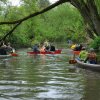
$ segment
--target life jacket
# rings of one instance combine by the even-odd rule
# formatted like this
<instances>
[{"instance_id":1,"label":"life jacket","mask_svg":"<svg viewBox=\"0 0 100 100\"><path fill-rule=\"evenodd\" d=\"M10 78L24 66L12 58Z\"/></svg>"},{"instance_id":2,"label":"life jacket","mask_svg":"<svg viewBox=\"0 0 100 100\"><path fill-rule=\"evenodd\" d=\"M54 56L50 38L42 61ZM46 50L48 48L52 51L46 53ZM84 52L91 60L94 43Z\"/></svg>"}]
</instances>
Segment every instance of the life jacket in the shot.
<instances>
[{"instance_id":1,"label":"life jacket","mask_svg":"<svg viewBox=\"0 0 100 100\"><path fill-rule=\"evenodd\" d=\"M88 52L86 50L82 50L79 55L79 57L81 60L85 60L87 57Z\"/></svg>"},{"instance_id":2,"label":"life jacket","mask_svg":"<svg viewBox=\"0 0 100 100\"><path fill-rule=\"evenodd\" d=\"M45 47L43 46L40 50L40 52L45 52Z\"/></svg>"}]
</instances>

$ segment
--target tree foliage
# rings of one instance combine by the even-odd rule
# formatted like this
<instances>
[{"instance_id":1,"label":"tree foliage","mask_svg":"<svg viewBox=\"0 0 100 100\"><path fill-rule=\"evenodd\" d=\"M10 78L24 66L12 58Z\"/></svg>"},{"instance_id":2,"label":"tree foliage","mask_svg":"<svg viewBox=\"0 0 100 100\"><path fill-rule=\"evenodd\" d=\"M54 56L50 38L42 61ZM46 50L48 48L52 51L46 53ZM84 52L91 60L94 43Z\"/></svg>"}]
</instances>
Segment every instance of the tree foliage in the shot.
<instances>
[{"instance_id":1,"label":"tree foliage","mask_svg":"<svg viewBox=\"0 0 100 100\"><path fill-rule=\"evenodd\" d=\"M79 37L81 42L82 41L86 38L87 35L86 34L87 31L88 36L93 39L100 36L100 27L99 29L100 23L100 5L99 0L60 0L55 3L51 5L50 5L48 0L21 0L22 3L23 4L18 7L14 7L9 5L6 0L5 1L1 6L0 11L1 11L0 20L1 20L0 25L6 24L4 29L2 25L0 28L1 30L0 32L5 35L5 31L12 30L14 30L12 31L6 33L12 34L12 32L16 29L12 29L21 24L20 28L16 28L18 29L13 33L19 34L17 35L12 35L15 36L19 36L17 37L23 36L24 40L23 41L26 39L32 40L36 39L38 40L42 40L46 38L50 39L52 41L57 40L55 41L60 41L68 39L73 39L71 40L77 41L77 40ZM72 5L67 4L61 5L64 3L69 3ZM50 11L49 10L53 8L55 7L57 7L56 8ZM8 24L11 24L9 28ZM0 35L1 37L4 35ZM60 5L62 6L58 6L60 7L57 6ZM31 18L34 17L36 18ZM5 5L6 3L6 7ZM25 38L24 36L25 34Z\"/></svg>"}]
</instances>

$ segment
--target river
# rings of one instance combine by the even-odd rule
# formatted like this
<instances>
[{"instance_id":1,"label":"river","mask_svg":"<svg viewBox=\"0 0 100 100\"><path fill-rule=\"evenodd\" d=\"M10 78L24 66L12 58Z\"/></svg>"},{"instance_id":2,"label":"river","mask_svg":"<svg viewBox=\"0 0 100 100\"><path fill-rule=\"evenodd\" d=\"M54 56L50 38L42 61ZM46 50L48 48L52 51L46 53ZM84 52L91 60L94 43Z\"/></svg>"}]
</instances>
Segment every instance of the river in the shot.
<instances>
[{"instance_id":1,"label":"river","mask_svg":"<svg viewBox=\"0 0 100 100\"><path fill-rule=\"evenodd\" d=\"M100 100L100 73L78 68L74 65L69 64L68 62L71 56L69 53L69 49L68 51L66 48L62 50L62 54L54 55L28 55L27 53L28 49L22 49L18 51L19 56L17 57L13 57L6 59L4 59L0 60L0 100L46 100L52 100L50 99L57 100L59 99L64 100Z\"/></svg>"}]
</instances>

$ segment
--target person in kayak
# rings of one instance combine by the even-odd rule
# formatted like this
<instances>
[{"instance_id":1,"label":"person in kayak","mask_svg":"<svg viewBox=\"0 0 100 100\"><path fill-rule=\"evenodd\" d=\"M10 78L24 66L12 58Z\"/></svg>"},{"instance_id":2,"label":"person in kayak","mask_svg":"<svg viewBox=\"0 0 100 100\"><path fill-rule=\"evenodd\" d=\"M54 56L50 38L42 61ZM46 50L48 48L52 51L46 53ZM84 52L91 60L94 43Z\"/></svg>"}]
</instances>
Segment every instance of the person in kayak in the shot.
<instances>
[{"instance_id":1,"label":"person in kayak","mask_svg":"<svg viewBox=\"0 0 100 100\"><path fill-rule=\"evenodd\" d=\"M12 45L10 44L12 43L8 42L6 48L7 53L10 54L15 52L14 48L10 46Z\"/></svg>"},{"instance_id":2,"label":"person in kayak","mask_svg":"<svg viewBox=\"0 0 100 100\"><path fill-rule=\"evenodd\" d=\"M76 44L74 42L71 47L72 51L73 50L76 48Z\"/></svg>"},{"instance_id":3,"label":"person in kayak","mask_svg":"<svg viewBox=\"0 0 100 100\"><path fill-rule=\"evenodd\" d=\"M88 53L89 52L87 52L85 47L82 47L82 49L80 53L79 54L79 58L81 61L85 61L87 57Z\"/></svg>"},{"instance_id":4,"label":"person in kayak","mask_svg":"<svg viewBox=\"0 0 100 100\"><path fill-rule=\"evenodd\" d=\"M54 45L50 45L50 51L55 51L55 46Z\"/></svg>"},{"instance_id":5,"label":"person in kayak","mask_svg":"<svg viewBox=\"0 0 100 100\"><path fill-rule=\"evenodd\" d=\"M50 44L48 40L46 40L43 45L45 46L45 51L50 51Z\"/></svg>"},{"instance_id":6,"label":"person in kayak","mask_svg":"<svg viewBox=\"0 0 100 100\"><path fill-rule=\"evenodd\" d=\"M39 46L40 45L36 44L32 47L33 51L34 52L39 52Z\"/></svg>"},{"instance_id":7,"label":"person in kayak","mask_svg":"<svg viewBox=\"0 0 100 100\"><path fill-rule=\"evenodd\" d=\"M1 44L0 51L0 55L7 55L7 52L6 47L7 47L4 42L2 43Z\"/></svg>"},{"instance_id":8,"label":"person in kayak","mask_svg":"<svg viewBox=\"0 0 100 100\"><path fill-rule=\"evenodd\" d=\"M82 44L77 45L79 44L77 44L74 50L75 51L81 51L83 46L82 45Z\"/></svg>"},{"instance_id":9,"label":"person in kayak","mask_svg":"<svg viewBox=\"0 0 100 100\"><path fill-rule=\"evenodd\" d=\"M11 47L10 41L9 43L8 41L7 45L3 42L1 47L0 48L0 55L8 55L14 53L15 53L15 49Z\"/></svg>"},{"instance_id":10,"label":"person in kayak","mask_svg":"<svg viewBox=\"0 0 100 100\"><path fill-rule=\"evenodd\" d=\"M91 48L89 53L88 54L86 59L85 62L87 61L91 64L97 64L97 56L93 48Z\"/></svg>"}]
</instances>

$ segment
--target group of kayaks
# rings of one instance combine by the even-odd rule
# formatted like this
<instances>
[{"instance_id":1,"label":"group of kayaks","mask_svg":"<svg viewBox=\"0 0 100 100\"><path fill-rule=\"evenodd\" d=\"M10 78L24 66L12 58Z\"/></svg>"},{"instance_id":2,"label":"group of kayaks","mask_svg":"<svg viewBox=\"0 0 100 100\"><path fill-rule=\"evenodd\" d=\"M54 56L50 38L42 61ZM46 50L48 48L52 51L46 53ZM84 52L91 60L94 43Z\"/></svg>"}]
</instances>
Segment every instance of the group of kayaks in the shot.
<instances>
[{"instance_id":1,"label":"group of kayaks","mask_svg":"<svg viewBox=\"0 0 100 100\"><path fill-rule=\"evenodd\" d=\"M62 49L61 51L61 49L58 49L54 51L50 51L40 52L36 52L30 51L26 53L30 54L61 54ZM15 56L15 57L19 55L16 53L12 53L8 55L0 55L0 59L7 58Z\"/></svg>"},{"instance_id":2,"label":"group of kayaks","mask_svg":"<svg viewBox=\"0 0 100 100\"><path fill-rule=\"evenodd\" d=\"M75 61L76 66L80 67L81 68L88 69L96 71L100 71L100 64L93 64L85 63L76 58L75 60L76 62ZM31 55L32 54L61 54L62 49L58 49L54 51L52 51L38 52L34 52L32 51L26 52ZM8 58L14 56L18 56L18 54L16 53L11 53L13 54L5 55L0 55L1 60L3 58ZM79 55L80 51L72 51L73 54L78 55Z\"/></svg>"},{"instance_id":3,"label":"group of kayaks","mask_svg":"<svg viewBox=\"0 0 100 100\"><path fill-rule=\"evenodd\" d=\"M80 59L75 59L76 61L76 66L78 66L78 67L92 70L96 71L100 71L100 64L93 64L85 63L79 60ZM61 54L61 51L63 50L59 49L57 50L52 52L52 51L39 52L35 52L31 51L32 52L26 52L29 54ZM73 51L72 50L73 54L78 55L79 55L80 51Z\"/></svg>"}]
</instances>

